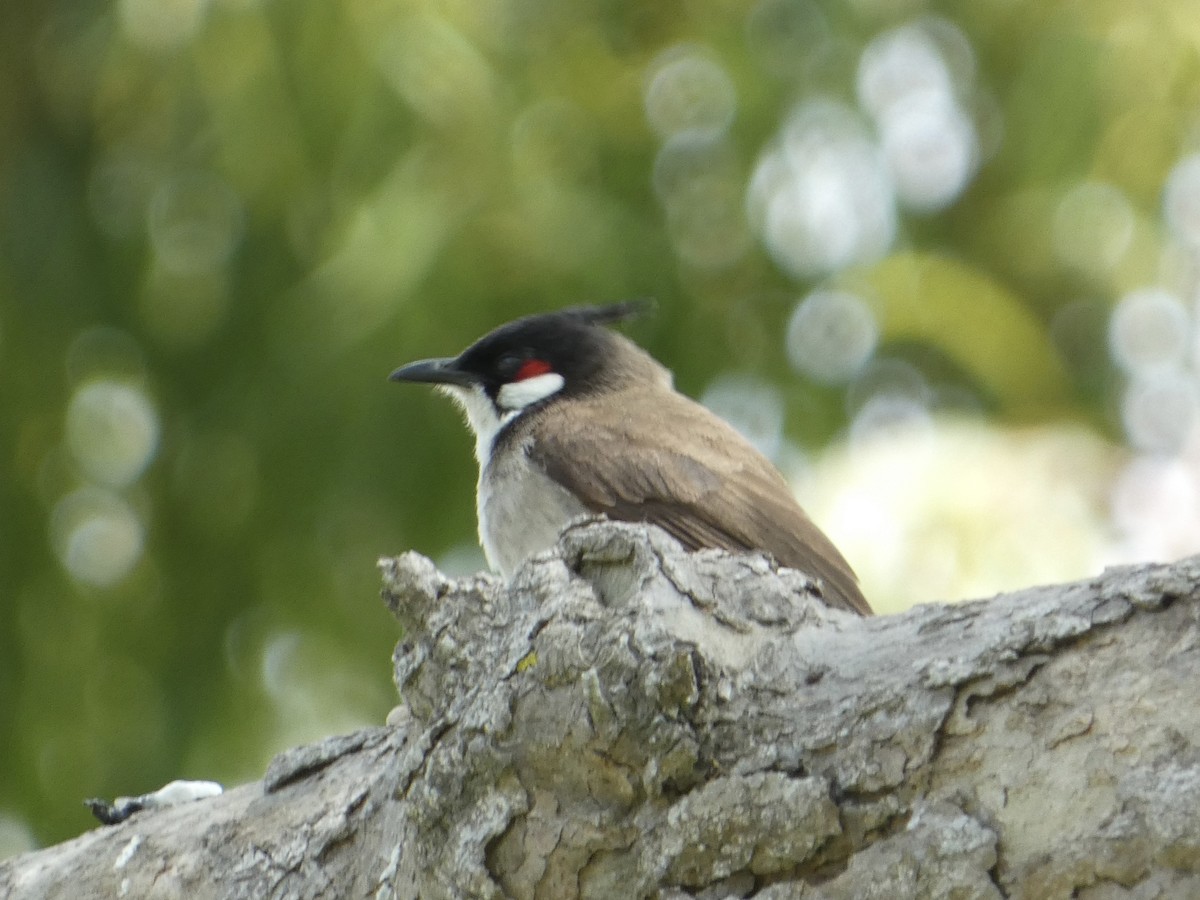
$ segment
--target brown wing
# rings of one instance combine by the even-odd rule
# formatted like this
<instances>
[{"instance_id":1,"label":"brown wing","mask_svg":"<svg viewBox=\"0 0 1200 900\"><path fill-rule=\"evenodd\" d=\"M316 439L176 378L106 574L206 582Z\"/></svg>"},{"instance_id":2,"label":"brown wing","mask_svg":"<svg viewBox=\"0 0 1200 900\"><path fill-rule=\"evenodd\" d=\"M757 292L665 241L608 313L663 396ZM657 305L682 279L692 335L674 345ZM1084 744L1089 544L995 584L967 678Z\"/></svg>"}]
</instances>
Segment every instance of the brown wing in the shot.
<instances>
[{"instance_id":1,"label":"brown wing","mask_svg":"<svg viewBox=\"0 0 1200 900\"><path fill-rule=\"evenodd\" d=\"M872 612L847 561L800 508L781 474L728 424L681 394L662 396L656 392L627 398L634 404L653 404L656 428L631 428L624 404L575 400L569 413L575 427L563 428L560 416L553 434L531 422L529 456L554 480L571 491L591 510L617 520L650 522L665 529L689 549L718 548L739 552L758 550L769 552L778 562L822 579L824 598L830 605L868 615ZM682 452L674 438L687 437L688 453Z\"/></svg>"}]
</instances>

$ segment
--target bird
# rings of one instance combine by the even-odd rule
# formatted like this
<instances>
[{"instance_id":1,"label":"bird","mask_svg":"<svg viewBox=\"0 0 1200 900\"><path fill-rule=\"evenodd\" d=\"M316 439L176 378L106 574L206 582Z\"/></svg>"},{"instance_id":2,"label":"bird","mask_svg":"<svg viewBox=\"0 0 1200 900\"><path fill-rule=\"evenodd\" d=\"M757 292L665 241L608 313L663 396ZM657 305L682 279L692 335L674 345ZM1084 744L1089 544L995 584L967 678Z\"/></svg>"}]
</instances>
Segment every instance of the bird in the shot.
<instances>
[{"instance_id":1,"label":"bird","mask_svg":"<svg viewBox=\"0 0 1200 900\"><path fill-rule=\"evenodd\" d=\"M528 557L554 546L564 528L581 517L599 515L618 521L651 523L665 530L689 550L717 548L733 552L766 552L780 565L801 571L815 579L825 604L863 615L872 614L850 564L799 505L783 475L729 423L674 388L672 373L634 342L607 326L641 313L645 303L632 301L604 306L577 306L518 318L484 335L455 357L418 360L392 371L390 381L431 384L459 405L474 436L479 472L476 500L480 542L490 566L508 579Z\"/></svg>"}]
</instances>

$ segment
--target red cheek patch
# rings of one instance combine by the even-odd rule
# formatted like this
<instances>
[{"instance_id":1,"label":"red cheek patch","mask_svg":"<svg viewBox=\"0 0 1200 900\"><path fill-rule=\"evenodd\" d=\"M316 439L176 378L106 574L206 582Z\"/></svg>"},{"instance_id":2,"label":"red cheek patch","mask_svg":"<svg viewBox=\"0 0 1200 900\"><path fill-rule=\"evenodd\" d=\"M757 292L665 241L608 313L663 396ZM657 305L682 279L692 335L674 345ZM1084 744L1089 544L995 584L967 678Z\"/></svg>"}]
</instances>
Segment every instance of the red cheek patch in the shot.
<instances>
[{"instance_id":1,"label":"red cheek patch","mask_svg":"<svg viewBox=\"0 0 1200 900\"><path fill-rule=\"evenodd\" d=\"M517 382L549 373L553 371L552 367L546 361L534 358L527 360L521 364L514 376L513 381Z\"/></svg>"}]
</instances>

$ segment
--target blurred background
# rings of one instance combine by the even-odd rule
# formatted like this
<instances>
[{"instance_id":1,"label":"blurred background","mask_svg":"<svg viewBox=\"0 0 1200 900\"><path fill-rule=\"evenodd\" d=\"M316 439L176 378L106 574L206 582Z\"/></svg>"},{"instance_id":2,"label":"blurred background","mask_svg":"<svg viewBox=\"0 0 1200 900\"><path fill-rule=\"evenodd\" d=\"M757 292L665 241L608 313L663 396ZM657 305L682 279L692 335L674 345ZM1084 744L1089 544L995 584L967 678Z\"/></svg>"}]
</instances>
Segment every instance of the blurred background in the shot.
<instances>
[{"instance_id":1,"label":"blurred background","mask_svg":"<svg viewBox=\"0 0 1200 900\"><path fill-rule=\"evenodd\" d=\"M736 423L793 478L798 494L858 569L880 611L1098 573L1108 563L1177 557L1200 549L1200 342L1200 25L1193 0L782 0L574 3L545 0L14 0L0 38L0 857L89 828L83 797L141 793L178 776L250 781L281 748L382 720L395 699L388 658L399 631L379 601L375 558L415 547L455 573L482 565L474 539L472 444L447 401L384 380L395 365L450 353L515 315L578 303L657 297L658 314L625 330L676 371L677 385Z\"/></svg>"}]
</instances>

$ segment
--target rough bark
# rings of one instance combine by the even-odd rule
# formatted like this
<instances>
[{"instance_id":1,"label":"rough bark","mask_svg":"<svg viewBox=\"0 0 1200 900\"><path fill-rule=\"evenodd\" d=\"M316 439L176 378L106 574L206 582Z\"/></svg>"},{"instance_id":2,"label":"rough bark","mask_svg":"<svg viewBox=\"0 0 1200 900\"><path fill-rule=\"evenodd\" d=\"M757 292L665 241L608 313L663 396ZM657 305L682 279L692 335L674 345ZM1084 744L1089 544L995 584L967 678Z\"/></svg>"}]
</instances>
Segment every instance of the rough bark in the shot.
<instances>
[{"instance_id":1,"label":"rough bark","mask_svg":"<svg viewBox=\"0 0 1200 900\"><path fill-rule=\"evenodd\" d=\"M151 812L0 865L0 897L377 898L501 897L1036 898L1200 897L1200 556L1174 565L1116 569L1090 581L865 620L824 608L806 577L754 557L685 553L663 533L629 525L595 523L568 530L557 553L532 562L507 586L487 575L451 581L416 553L383 562L385 597L406 628L394 662L405 706L393 723L284 753L262 780L216 798Z\"/></svg>"}]
</instances>

